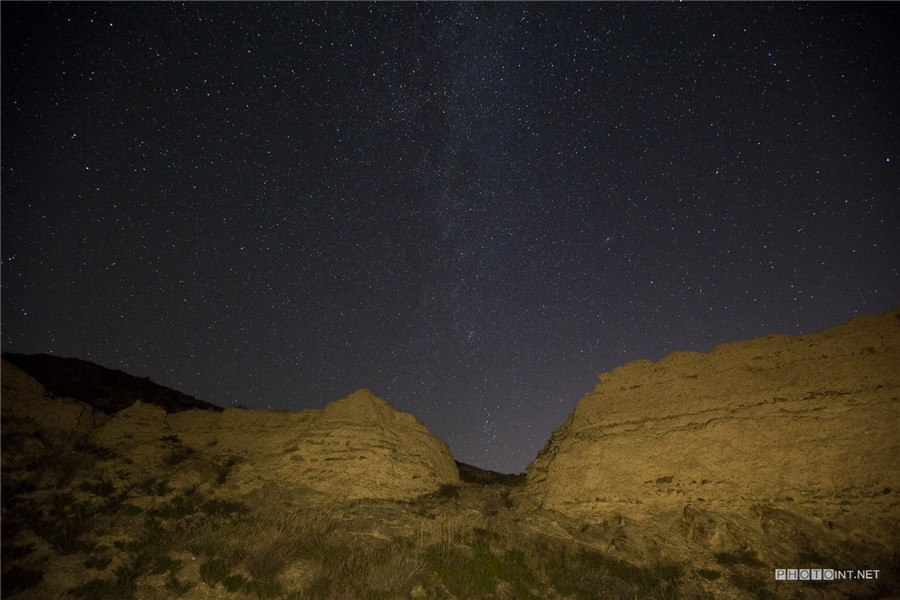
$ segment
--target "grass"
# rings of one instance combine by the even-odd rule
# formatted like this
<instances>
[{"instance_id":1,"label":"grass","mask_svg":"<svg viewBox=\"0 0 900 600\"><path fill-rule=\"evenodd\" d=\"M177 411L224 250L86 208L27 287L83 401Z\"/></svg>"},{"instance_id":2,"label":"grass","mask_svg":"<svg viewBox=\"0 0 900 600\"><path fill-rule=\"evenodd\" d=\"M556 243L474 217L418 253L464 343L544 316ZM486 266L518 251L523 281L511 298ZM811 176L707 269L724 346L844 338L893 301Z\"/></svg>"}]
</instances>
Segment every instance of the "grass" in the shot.
<instances>
[{"instance_id":1,"label":"grass","mask_svg":"<svg viewBox=\"0 0 900 600\"><path fill-rule=\"evenodd\" d=\"M34 521L30 526L34 533L48 541L54 549L63 554L72 554L80 552L89 552L93 549L94 543L82 537L93 529L90 509L84 505L79 504L66 509L52 509L41 518Z\"/></svg>"},{"instance_id":2,"label":"grass","mask_svg":"<svg viewBox=\"0 0 900 600\"><path fill-rule=\"evenodd\" d=\"M248 516L248 509L242 505L220 501L208 501L200 505L205 519L187 549L192 553L206 558L201 567L201 578L206 585L213 586L221 585L228 591L242 590L259 598L282 598L285 592L281 577L286 568L301 556L316 557L316 561L336 563L356 554L353 549L328 543L328 534L334 529L335 521L325 513L316 511L302 511L272 519Z\"/></svg>"},{"instance_id":3,"label":"grass","mask_svg":"<svg viewBox=\"0 0 900 600\"><path fill-rule=\"evenodd\" d=\"M230 594L263 600L276 598L389 600L408 597L415 588L421 597L481 599L500 597L518 600L565 597L569 600L644 598L677 599L684 570L676 564L635 565L600 552L536 534L528 536L504 526L503 508L514 509L507 490L493 488L479 513L457 509L470 499L472 482L444 486L418 501L389 505L392 512L403 506L406 530L389 539L374 537L324 510L298 508L287 514L264 516L245 504L219 495L238 457L205 459L174 435L161 438L167 444L159 461L168 471L132 480L95 466L100 457L83 450L67 455L76 475L62 473L50 458L36 461L41 471L18 478L4 477L4 492L16 492L4 498L2 597L39 585L44 572L30 566L36 546L16 536L36 534L57 554L80 555L84 580L62 594L73 599L129 599L150 582L163 597ZM202 460L212 467L205 485L173 493L167 477L184 462ZM718 556L721 565L752 565L759 561L752 552ZM732 580L765 600L766 589L755 579L732 573ZM471 477L495 487L498 475L473 471ZM186 555L197 561L192 569L182 567ZM56 485L61 481L75 481L71 491ZM716 571L697 573L711 581Z\"/></svg>"},{"instance_id":4,"label":"grass","mask_svg":"<svg viewBox=\"0 0 900 600\"><path fill-rule=\"evenodd\" d=\"M453 546L449 547L433 546L426 551L425 560L428 569L435 574L453 595L471 598L494 591L498 582L499 562L486 545L480 543L469 549Z\"/></svg>"},{"instance_id":5,"label":"grass","mask_svg":"<svg viewBox=\"0 0 900 600\"><path fill-rule=\"evenodd\" d=\"M592 598L602 593L604 597L640 598L678 598L680 581L685 573L680 563L661 562L648 567L635 565L595 550L575 548L564 544L552 544L539 548L539 562L547 578L561 594Z\"/></svg>"},{"instance_id":6,"label":"grass","mask_svg":"<svg viewBox=\"0 0 900 600\"><path fill-rule=\"evenodd\" d=\"M368 502L346 503L347 512L338 517L324 509L294 507L273 517L264 506L250 506L226 495L236 491L225 485L241 459L226 454L205 455L203 448L191 449L174 433L153 441L160 451L148 465L109 464L112 452L85 444L49 451L43 456L22 455L11 464L4 455L2 574L0 593L5 599L26 590L33 596L54 580L53 563L74 566L80 577L69 590L53 590L55 596L76 599L125 599L141 596L150 585L157 597L300 598L311 600L391 600L408 597L477 599L675 599L735 587L758 600L774 599L770 571L754 550L716 553L714 568L685 570L684 565L668 562L635 564L608 553L537 533L514 523L526 513L518 512L515 489L523 476L508 476L462 466L459 485L444 485L419 500L389 503ZM183 476L186 466L195 467L189 475L204 478L194 489L173 491L175 472ZM797 555L797 562L819 564L829 562L809 548ZM5 439L5 447L25 440ZM579 540L598 541L586 534ZM656 480L671 483L671 475ZM380 522L378 510L389 516Z\"/></svg>"},{"instance_id":7,"label":"grass","mask_svg":"<svg viewBox=\"0 0 900 600\"><path fill-rule=\"evenodd\" d=\"M728 580L736 587L746 592L759 600L773 600L777 597L768 587L769 578L761 573L753 571L756 569L767 569L768 565L759 558L756 551L747 548L733 552L724 552L714 554L716 561L729 569ZM707 574L716 573L716 580L719 575L717 571L708 571ZM698 574L703 575L698 569Z\"/></svg>"},{"instance_id":8,"label":"grass","mask_svg":"<svg viewBox=\"0 0 900 600\"><path fill-rule=\"evenodd\" d=\"M351 541L337 534L320 547L316 562L319 566L318 573L298 596L303 598L322 599L335 598L386 598L407 597L411 589L422 582L426 573L425 564L414 541L410 539L374 542L354 547L346 545Z\"/></svg>"},{"instance_id":9,"label":"grass","mask_svg":"<svg viewBox=\"0 0 900 600\"><path fill-rule=\"evenodd\" d=\"M277 578L287 566L289 561L292 557L292 549L289 543L283 538L270 540L264 540L251 549L244 562L247 569L252 578L252 587L259 598L270 598L279 595L282 591L282 587Z\"/></svg>"},{"instance_id":10,"label":"grass","mask_svg":"<svg viewBox=\"0 0 900 600\"><path fill-rule=\"evenodd\" d=\"M752 573L744 571L734 571L729 578L730 582L759 600L775 600L777 596L768 586L768 579L759 573Z\"/></svg>"},{"instance_id":11,"label":"grass","mask_svg":"<svg viewBox=\"0 0 900 600\"><path fill-rule=\"evenodd\" d=\"M411 508L409 513L419 525L414 534L387 540L355 536L327 511L308 509L274 517L255 516L245 504L186 490L142 512L127 509L134 505L121 501L113 513L89 513L89 504L75 502L71 494L52 496L47 510L38 513L44 524L36 533L49 540L60 553L83 552L86 572L95 576L67 592L73 599L133 598L143 577L162 575L167 597L181 597L197 586L263 599L290 598L325 600L340 598L373 600L409 597L410 590L421 588L424 597L477 599L499 597L526 600L564 596L572 600L596 598L676 598L683 569L673 564L638 566L595 551L540 537L518 536L492 528L492 520L463 513L453 516L418 514ZM115 542L112 548L96 547L90 531L100 519L119 519L131 534ZM20 589L40 582L40 573L15 566L4 574L5 590ZM198 559L199 571L187 576L178 557L187 551ZM32 550L27 546L3 545L8 557L27 556ZM84 486L84 491L115 495L103 481ZM765 593L751 580L737 580L759 594Z\"/></svg>"},{"instance_id":12,"label":"grass","mask_svg":"<svg viewBox=\"0 0 900 600\"><path fill-rule=\"evenodd\" d=\"M424 570L424 563L414 550L410 544L402 542L394 542L377 549L365 558L363 565L358 566L355 570L361 572L366 588L377 593L388 593L409 590L418 579Z\"/></svg>"},{"instance_id":13,"label":"grass","mask_svg":"<svg viewBox=\"0 0 900 600\"><path fill-rule=\"evenodd\" d=\"M601 594L605 598L677 598L679 583L684 574L683 566L675 563L658 563L651 568L638 566L602 553L539 537L512 540L486 529L473 528L451 542L447 540L425 547L426 571L452 595L462 598L492 597L502 584L505 595L524 599L545 597L556 594L577 598L594 598Z\"/></svg>"}]
</instances>

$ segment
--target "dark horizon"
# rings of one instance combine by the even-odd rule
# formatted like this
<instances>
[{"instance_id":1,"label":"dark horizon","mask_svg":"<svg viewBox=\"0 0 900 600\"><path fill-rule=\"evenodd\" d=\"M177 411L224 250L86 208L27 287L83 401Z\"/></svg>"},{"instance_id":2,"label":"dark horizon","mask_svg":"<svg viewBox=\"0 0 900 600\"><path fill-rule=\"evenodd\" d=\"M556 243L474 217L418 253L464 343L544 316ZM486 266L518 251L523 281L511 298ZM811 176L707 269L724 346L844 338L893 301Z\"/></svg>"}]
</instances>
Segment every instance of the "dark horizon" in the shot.
<instances>
[{"instance_id":1,"label":"dark horizon","mask_svg":"<svg viewBox=\"0 0 900 600\"><path fill-rule=\"evenodd\" d=\"M520 473L602 373L629 362L772 334L809 334L900 305L900 177L897 172L900 82L896 35L900 7L893 4L248 4L3 3L2 10L2 352L75 357L141 377L213 404L293 411L320 407L363 387L416 417L464 463L503 473Z\"/></svg>"}]
</instances>

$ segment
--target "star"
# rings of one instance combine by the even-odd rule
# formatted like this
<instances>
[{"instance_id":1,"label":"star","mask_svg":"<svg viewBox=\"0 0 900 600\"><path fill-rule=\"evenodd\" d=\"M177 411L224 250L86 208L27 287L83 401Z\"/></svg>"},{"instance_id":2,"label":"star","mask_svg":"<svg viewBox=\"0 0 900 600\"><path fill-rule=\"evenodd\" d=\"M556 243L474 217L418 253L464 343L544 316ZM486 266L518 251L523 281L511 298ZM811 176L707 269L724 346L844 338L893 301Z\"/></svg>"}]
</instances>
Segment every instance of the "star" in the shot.
<instances>
[{"instance_id":1,"label":"star","mask_svg":"<svg viewBox=\"0 0 900 600\"><path fill-rule=\"evenodd\" d=\"M520 473L602 373L635 359L657 360L672 350L707 351L716 344L774 333L809 333L900 304L896 238L900 176L891 167L899 116L891 107L900 68L884 43L894 37L896 6L763 5L565 4L52 4L2 3L3 71L2 284L3 351L75 356L153 380L215 404L291 410L321 407L364 386L419 419L463 461Z\"/></svg>"}]
</instances>

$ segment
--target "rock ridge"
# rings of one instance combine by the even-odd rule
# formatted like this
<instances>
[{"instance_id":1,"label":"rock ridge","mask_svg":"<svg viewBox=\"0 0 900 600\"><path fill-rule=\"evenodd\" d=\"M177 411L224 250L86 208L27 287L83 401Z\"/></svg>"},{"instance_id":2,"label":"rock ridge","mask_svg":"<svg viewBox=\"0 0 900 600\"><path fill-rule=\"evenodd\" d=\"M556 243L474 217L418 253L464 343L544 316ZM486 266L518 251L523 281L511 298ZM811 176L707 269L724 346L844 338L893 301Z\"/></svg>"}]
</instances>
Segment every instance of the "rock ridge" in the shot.
<instances>
[{"instance_id":1,"label":"rock ridge","mask_svg":"<svg viewBox=\"0 0 900 600\"><path fill-rule=\"evenodd\" d=\"M145 377L136 377L118 370L109 369L88 361L45 354L27 354L3 353L3 359L25 371L37 381L53 396L77 399L100 411L111 414L129 406L137 399L164 407L169 412L197 409L221 411L220 407L156 383Z\"/></svg>"},{"instance_id":2,"label":"rock ridge","mask_svg":"<svg viewBox=\"0 0 900 600\"><path fill-rule=\"evenodd\" d=\"M121 456L110 478L137 483L153 479L164 463L177 463L174 485L185 489L213 485L209 476L220 465L228 463L227 495L244 498L268 489L265 494L291 504L326 504L335 498L348 499L365 498L407 500L435 491L442 485L459 483L458 469L446 443L434 437L413 415L397 410L365 388L331 403L324 408L289 412L232 408L220 412L198 409L169 412L163 407L140 400L110 415L76 399L55 397L22 369L2 359L4 431L37 434L73 446L90 444Z\"/></svg>"},{"instance_id":3,"label":"rock ridge","mask_svg":"<svg viewBox=\"0 0 900 600\"><path fill-rule=\"evenodd\" d=\"M826 541L829 526L896 547L900 539L900 466L900 308L877 315L859 317L822 332L798 336L774 335L716 346L709 353L675 352L656 362L637 360L600 375L594 390L585 395L528 468L525 492L543 507L592 522L604 522L612 513L652 520L670 514L668 527L685 518L685 511L720 511L718 517L704 515L721 528L744 529L743 543L748 543L760 514L767 512L829 524L819 532ZM735 513L751 522L734 521Z\"/></svg>"}]
</instances>

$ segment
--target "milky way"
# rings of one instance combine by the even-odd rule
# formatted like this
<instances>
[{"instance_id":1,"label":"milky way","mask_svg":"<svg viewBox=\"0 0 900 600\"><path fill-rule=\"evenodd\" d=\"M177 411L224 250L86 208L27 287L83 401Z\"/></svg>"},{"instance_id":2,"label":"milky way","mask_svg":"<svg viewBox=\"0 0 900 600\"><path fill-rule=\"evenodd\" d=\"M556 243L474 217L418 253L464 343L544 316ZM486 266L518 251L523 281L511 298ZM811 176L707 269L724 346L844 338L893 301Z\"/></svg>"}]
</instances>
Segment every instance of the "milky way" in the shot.
<instances>
[{"instance_id":1,"label":"milky way","mask_svg":"<svg viewBox=\"0 0 900 600\"><path fill-rule=\"evenodd\" d=\"M292 410L320 407L363 386L417 417L463 461L506 472L522 470L602 373L635 358L656 360L674 350L708 351L715 344L773 333L809 333L900 304L898 188L898 14L895 4L346 4L340 3L46 4L2 3L2 350L73 356L140 375L219 405Z\"/></svg>"}]
</instances>

